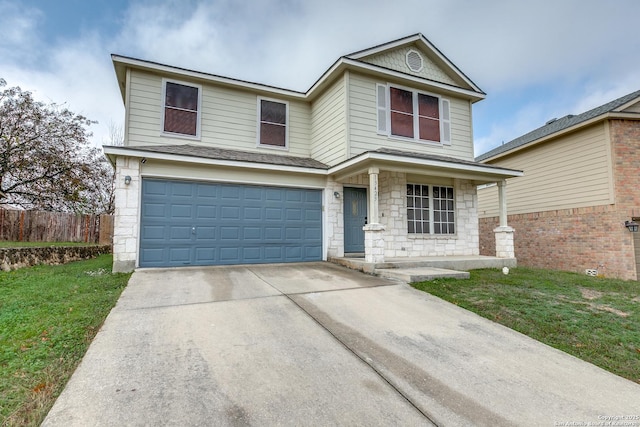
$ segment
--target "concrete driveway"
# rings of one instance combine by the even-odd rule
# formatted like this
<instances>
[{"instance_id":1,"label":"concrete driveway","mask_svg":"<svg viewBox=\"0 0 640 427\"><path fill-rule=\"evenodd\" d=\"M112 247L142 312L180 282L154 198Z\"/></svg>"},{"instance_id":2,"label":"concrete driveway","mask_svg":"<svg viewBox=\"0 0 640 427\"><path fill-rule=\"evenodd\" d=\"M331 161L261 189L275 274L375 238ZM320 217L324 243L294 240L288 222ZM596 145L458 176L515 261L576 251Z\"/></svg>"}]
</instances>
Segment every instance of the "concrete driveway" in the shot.
<instances>
[{"instance_id":1,"label":"concrete driveway","mask_svg":"<svg viewBox=\"0 0 640 427\"><path fill-rule=\"evenodd\" d=\"M405 285L370 276L326 263L143 270L137 270L72 378L46 419L43 426L244 425L542 425L604 425L614 417L627 416L628 425L640 425L640 399L640 386Z\"/></svg>"}]
</instances>

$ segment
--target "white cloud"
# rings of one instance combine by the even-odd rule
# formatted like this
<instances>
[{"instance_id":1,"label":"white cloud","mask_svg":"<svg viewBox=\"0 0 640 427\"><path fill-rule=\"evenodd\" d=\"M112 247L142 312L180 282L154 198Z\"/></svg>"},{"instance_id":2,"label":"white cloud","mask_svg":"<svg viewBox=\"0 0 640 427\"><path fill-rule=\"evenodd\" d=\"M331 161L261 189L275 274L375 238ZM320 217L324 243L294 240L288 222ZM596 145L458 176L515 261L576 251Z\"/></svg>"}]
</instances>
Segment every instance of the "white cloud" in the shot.
<instances>
[{"instance_id":1,"label":"white cloud","mask_svg":"<svg viewBox=\"0 0 640 427\"><path fill-rule=\"evenodd\" d=\"M200 1L148 0L131 1L122 14L120 26L107 33L90 32L75 41L38 33L43 12L14 1L0 0L0 72L10 85L20 85L47 101L66 102L71 109L101 123L93 127L97 144L103 142L110 122L122 123L123 107L109 55L118 53L192 69L298 90L306 90L339 56L420 31L490 95L477 106L483 110L482 123L476 126L476 153L481 152L536 128L552 117L578 113L640 88L640 54L635 21L640 11L640 3L633 0L619 0L613 3L596 0L539 0L535 2L515 2L508 0L473 1L401 0L390 2L386 0L259 0L248 2L229 0ZM536 95L529 101L521 93L545 87L545 98ZM501 105L516 92L522 99L505 111Z\"/></svg>"}]
</instances>

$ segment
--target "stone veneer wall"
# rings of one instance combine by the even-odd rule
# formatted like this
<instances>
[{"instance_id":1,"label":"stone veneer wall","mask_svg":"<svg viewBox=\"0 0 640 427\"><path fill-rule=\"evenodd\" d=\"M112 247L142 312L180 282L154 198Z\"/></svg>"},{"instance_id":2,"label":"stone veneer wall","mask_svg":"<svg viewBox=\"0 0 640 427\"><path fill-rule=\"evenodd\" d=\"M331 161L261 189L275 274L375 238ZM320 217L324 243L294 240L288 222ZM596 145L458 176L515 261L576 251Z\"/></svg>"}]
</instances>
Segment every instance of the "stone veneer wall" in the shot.
<instances>
[{"instance_id":1,"label":"stone veneer wall","mask_svg":"<svg viewBox=\"0 0 640 427\"><path fill-rule=\"evenodd\" d=\"M326 218L324 230L327 243L327 256L340 258L344 256L344 228L343 205L344 194L342 184L329 179L325 189L325 208ZM336 198L333 192L337 192L340 197Z\"/></svg>"},{"instance_id":2,"label":"stone veneer wall","mask_svg":"<svg viewBox=\"0 0 640 427\"><path fill-rule=\"evenodd\" d=\"M4 271L8 271L40 264L57 265L79 260L94 258L99 255L111 253L111 245L101 245L99 246L63 246L41 247L11 248L0 248L0 269Z\"/></svg>"},{"instance_id":3,"label":"stone veneer wall","mask_svg":"<svg viewBox=\"0 0 640 427\"><path fill-rule=\"evenodd\" d=\"M141 181L140 176L140 164L139 159L118 157L116 161L115 194L115 203L113 245L113 272L129 272L135 270L138 245L140 190ZM131 176L131 183L126 186L124 182L125 176Z\"/></svg>"},{"instance_id":4,"label":"stone veneer wall","mask_svg":"<svg viewBox=\"0 0 640 427\"><path fill-rule=\"evenodd\" d=\"M385 228L384 235L385 247L384 258L433 256L470 255L479 255L479 239L476 186L465 180L455 180L454 184L456 201L456 217L457 233L451 236L409 235L407 231L406 216L406 173L381 171L379 177L379 202L380 222ZM368 175L364 174L349 180L345 185L368 186Z\"/></svg>"}]
</instances>

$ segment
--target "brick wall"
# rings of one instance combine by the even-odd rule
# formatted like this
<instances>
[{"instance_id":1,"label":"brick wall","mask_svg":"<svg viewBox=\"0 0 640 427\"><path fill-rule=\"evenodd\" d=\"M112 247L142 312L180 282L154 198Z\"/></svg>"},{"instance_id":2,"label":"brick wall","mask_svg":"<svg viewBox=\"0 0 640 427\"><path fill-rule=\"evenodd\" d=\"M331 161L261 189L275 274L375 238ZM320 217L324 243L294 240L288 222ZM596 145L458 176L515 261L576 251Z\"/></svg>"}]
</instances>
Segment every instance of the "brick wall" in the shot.
<instances>
[{"instance_id":1,"label":"brick wall","mask_svg":"<svg viewBox=\"0 0 640 427\"><path fill-rule=\"evenodd\" d=\"M613 205L584 208L580 208L514 215L508 216L508 224L515 229L515 255L520 266L577 272L581 273L588 269L599 269L600 273L608 277L616 277L626 279L635 279L635 262L629 255L629 248L633 249L632 236L623 225L624 222ZM496 217L480 219L481 247L481 255L494 255L496 246L490 243L493 231L499 222Z\"/></svg>"},{"instance_id":2,"label":"brick wall","mask_svg":"<svg viewBox=\"0 0 640 427\"><path fill-rule=\"evenodd\" d=\"M610 120L609 125L612 148L612 158L615 189L615 205L607 205L514 215L508 215L508 224L515 229L515 254L519 265L524 266L578 272L582 273L587 269L597 269L606 276L625 279L638 280L634 252L633 235L624 226L624 222L632 217L634 211L636 216L640 216L640 122L628 120ZM480 254L485 255L495 255L495 240L493 230L498 224L498 217L480 218Z\"/></svg>"}]
</instances>

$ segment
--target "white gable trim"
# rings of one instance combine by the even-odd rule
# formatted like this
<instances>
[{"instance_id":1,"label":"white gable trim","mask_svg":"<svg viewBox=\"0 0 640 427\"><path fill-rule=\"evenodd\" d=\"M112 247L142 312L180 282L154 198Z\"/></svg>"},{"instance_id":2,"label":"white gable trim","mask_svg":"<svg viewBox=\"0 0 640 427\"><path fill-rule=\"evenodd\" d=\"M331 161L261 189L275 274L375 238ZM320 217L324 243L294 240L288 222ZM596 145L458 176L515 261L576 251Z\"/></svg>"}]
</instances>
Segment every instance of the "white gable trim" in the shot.
<instances>
[{"instance_id":1,"label":"white gable trim","mask_svg":"<svg viewBox=\"0 0 640 427\"><path fill-rule=\"evenodd\" d=\"M347 56L346 57L357 60L367 56L369 56L400 47L409 44L417 42L426 50L432 53L460 78L477 92L484 93L481 89L444 55L425 37L421 33L411 36L387 43L368 49L363 50Z\"/></svg>"}]
</instances>

